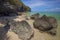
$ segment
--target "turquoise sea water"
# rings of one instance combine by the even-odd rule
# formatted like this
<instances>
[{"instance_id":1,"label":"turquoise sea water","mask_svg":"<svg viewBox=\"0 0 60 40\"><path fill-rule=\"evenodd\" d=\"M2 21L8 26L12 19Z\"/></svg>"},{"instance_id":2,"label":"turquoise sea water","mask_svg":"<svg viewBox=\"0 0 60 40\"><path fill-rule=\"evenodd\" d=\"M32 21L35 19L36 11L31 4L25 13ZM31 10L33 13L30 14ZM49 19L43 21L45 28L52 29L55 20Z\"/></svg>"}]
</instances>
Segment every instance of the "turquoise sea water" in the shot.
<instances>
[{"instance_id":1,"label":"turquoise sea water","mask_svg":"<svg viewBox=\"0 0 60 40\"><path fill-rule=\"evenodd\" d=\"M60 20L60 12L30 12L30 16L31 15L38 13L41 15L39 16L43 16L43 15L55 17L56 19Z\"/></svg>"}]
</instances>

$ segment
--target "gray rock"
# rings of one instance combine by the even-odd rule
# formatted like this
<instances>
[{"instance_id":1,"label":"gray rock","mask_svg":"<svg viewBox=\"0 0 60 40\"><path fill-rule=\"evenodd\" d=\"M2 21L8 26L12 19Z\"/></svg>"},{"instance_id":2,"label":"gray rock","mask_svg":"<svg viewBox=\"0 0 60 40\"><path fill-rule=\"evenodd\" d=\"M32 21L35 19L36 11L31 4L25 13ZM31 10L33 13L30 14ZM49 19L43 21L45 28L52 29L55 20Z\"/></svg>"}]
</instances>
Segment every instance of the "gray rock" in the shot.
<instances>
[{"instance_id":1,"label":"gray rock","mask_svg":"<svg viewBox=\"0 0 60 40\"><path fill-rule=\"evenodd\" d=\"M48 22L48 23L54 28L50 30L49 33L54 35L55 34L56 34L57 29L56 31L58 25L57 22L57 20L53 17L48 17L45 15L40 19L42 19Z\"/></svg>"},{"instance_id":2,"label":"gray rock","mask_svg":"<svg viewBox=\"0 0 60 40\"><path fill-rule=\"evenodd\" d=\"M56 31L57 27L57 20L53 17L49 17L45 15L42 16L42 17L36 20L35 20L34 24L33 24L35 28L39 29L39 30L47 32L53 35L57 35L56 34L57 29Z\"/></svg>"},{"instance_id":3,"label":"gray rock","mask_svg":"<svg viewBox=\"0 0 60 40\"><path fill-rule=\"evenodd\" d=\"M41 19L46 21L51 25L53 26L51 27L57 28L57 24L58 26L57 21L54 17L48 17L45 15L44 14L41 18Z\"/></svg>"},{"instance_id":4,"label":"gray rock","mask_svg":"<svg viewBox=\"0 0 60 40\"><path fill-rule=\"evenodd\" d=\"M18 34L19 38L21 38L23 40L30 40L33 35L33 31L30 25L25 21L20 21L22 22L14 22L10 23L11 27L11 30L17 34Z\"/></svg>"},{"instance_id":5,"label":"gray rock","mask_svg":"<svg viewBox=\"0 0 60 40\"><path fill-rule=\"evenodd\" d=\"M36 19L40 18L40 15L41 14L37 13L33 15L32 14L31 19Z\"/></svg>"},{"instance_id":6,"label":"gray rock","mask_svg":"<svg viewBox=\"0 0 60 40\"><path fill-rule=\"evenodd\" d=\"M51 27L51 25L49 25L49 23L41 19L37 19L39 20L35 20L34 25L35 28L37 28L42 31L48 31L54 27Z\"/></svg>"},{"instance_id":7,"label":"gray rock","mask_svg":"<svg viewBox=\"0 0 60 40\"><path fill-rule=\"evenodd\" d=\"M53 35L56 35L57 31L56 33L57 29L57 25L58 27L57 20L53 17L49 17L49 20L48 21L53 28L54 29L52 29L49 31L47 32Z\"/></svg>"},{"instance_id":8,"label":"gray rock","mask_svg":"<svg viewBox=\"0 0 60 40\"><path fill-rule=\"evenodd\" d=\"M48 21L48 17L45 15L44 15L39 19L45 20L43 21Z\"/></svg>"},{"instance_id":9,"label":"gray rock","mask_svg":"<svg viewBox=\"0 0 60 40\"><path fill-rule=\"evenodd\" d=\"M56 35L57 32L57 28L54 28L46 32L52 35Z\"/></svg>"},{"instance_id":10,"label":"gray rock","mask_svg":"<svg viewBox=\"0 0 60 40\"><path fill-rule=\"evenodd\" d=\"M47 21L53 26L51 27L57 28L58 24L57 25L57 20L53 17L48 17L48 20Z\"/></svg>"}]
</instances>

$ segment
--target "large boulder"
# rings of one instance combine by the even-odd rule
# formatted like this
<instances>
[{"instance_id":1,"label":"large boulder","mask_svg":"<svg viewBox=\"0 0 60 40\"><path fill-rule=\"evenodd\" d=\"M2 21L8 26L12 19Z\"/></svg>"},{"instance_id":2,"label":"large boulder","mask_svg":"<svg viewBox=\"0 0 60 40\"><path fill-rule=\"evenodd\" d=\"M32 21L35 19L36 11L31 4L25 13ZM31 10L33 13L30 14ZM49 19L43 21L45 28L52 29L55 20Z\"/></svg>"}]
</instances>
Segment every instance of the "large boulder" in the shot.
<instances>
[{"instance_id":1,"label":"large boulder","mask_svg":"<svg viewBox=\"0 0 60 40\"><path fill-rule=\"evenodd\" d=\"M57 21L54 17L48 17L48 20L47 21L55 28L57 28L57 24L58 26Z\"/></svg>"},{"instance_id":2,"label":"large boulder","mask_svg":"<svg viewBox=\"0 0 60 40\"><path fill-rule=\"evenodd\" d=\"M40 18L43 20L47 21L53 28L57 28L58 24L57 25L57 20L53 17L49 17L45 15L44 15Z\"/></svg>"},{"instance_id":3,"label":"large boulder","mask_svg":"<svg viewBox=\"0 0 60 40\"><path fill-rule=\"evenodd\" d=\"M11 30L17 34L18 34L19 38L21 38L23 40L30 40L33 35L33 31L31 27L26 21L16 22L11 21L10 26L11 24Z\"/></svg>"},{"instance_id":4,"label":"large boulder","mask_svg":"<svg viewBox=\"0 0 60 40\"><path fill-rule=\"evenodd\" d=\"M34 25L35 28L37 28L42 31L48 31L52 29L54 27L50 27L52 26L47 22L41 19L37 19L39 20L35 20Z\"/></svg>"},{"instance_id":5,"label":"large boulder","mask_svg":"<svg viewBox=\"0 0 60 40\"><path fill-rule=\"evenodd\" d=\"M34 26L34 27L42 31L45 31L53 35L57 35L56 34L57 29L56 31L57 28L57 20L53 17L49 17L45 15L42 16L42 17L36 20L35 19Z\"/></svg>"},{"instance_id":6,"label":"large boulder","mask_svg":"<svg viewBox=\"0 0 60 40\"><path fill-rule=\"evenodd\" d=\"M50 19L46 21L50 22L48 23L54 28L47 32L53 35L56 35L57 31L57 25L58 27L57 20L53 17L47 17Z\"/></svg>"}]
</instances>

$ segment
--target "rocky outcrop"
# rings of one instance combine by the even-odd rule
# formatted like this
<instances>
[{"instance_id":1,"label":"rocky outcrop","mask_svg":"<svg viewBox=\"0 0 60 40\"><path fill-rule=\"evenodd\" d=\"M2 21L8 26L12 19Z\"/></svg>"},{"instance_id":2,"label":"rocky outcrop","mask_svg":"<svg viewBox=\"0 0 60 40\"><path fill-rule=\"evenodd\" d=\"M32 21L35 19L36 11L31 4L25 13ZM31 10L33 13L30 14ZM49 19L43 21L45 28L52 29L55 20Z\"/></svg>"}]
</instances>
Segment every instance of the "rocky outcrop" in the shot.
<instances>
[{"instance_id":1,"label":"rocky outcrop","mask_svg":"<svg viewBox=\"0 0 60 40\"><path fill-rule=\"evenodd\" d=\"M14 5L12 5L8 2L6 2L0 1L4 3L0 5L0 16L16 16L18 14Z\"/></svg>"},{"instance_id":2,"label":"rocky outcrop","mask_svg":"<svg viewBox=\"0 0 60 40\"><path fill-rule=\"evenodd\" d=\"M38 13L35 14L30 17L30 18L35 20L36 19L40 18L40 14Z\"/></svg>"},{"instance_id":3,"label":"rocky outcrop","mask_svg":"<svg viewBox=\"0 0 60 40\"><path fill-rule=\"evenodd\" d=\"M57 29L56 31L57 27L57 20L53 17L48 17L45 15L44 15L40 18L35 20L34 24L33 24L35 28L39 29L39 30L47 32L53 35L57 35L56 34Z\"/></svg>"},{"instance_id":4,"label":"rocky outcrop","mask_svg":"<svg viewBox=\"0 0 60 40\"><path fill-rule=\"evenodd\" d=\"M30 7L29 7L25 5L24 6L24 2L23 4L21 0L0 0L0 16L14 16L18 15L18 12L30 12L31 11Z\"/></svg>"},{"instance_id":5,"label":"rocky outcrop","mask_svg":"<svg viewBox=\"0 0 60 40\"><path fill-rule=\"evenodd\" d=\"M19 37L20 38L23 40L30 40L33 35L33 31L30 25L25 21L20 21L22 22L12 22L10 23L11 27L11 30L16 33Z\"/></svg>"}]
</instances>

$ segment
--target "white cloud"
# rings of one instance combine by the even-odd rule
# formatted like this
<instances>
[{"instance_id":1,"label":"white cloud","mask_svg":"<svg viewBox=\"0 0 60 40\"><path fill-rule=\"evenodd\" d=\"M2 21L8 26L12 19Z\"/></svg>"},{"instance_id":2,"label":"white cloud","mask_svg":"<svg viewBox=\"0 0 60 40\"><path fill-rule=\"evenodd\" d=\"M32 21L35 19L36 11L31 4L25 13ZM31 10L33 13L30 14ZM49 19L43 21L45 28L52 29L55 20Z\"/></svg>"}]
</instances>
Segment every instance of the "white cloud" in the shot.
<instances>
[{"instance_id":1,"label":"white cloud","mask_svg":"<svg viewBox=\"0 0 60 40\"><path fill-rule=\"evenodd\" d=\"M49 6L50 5L51 6L55 4L56 3L58 2L56 1L49 1L37 0L25 0L28 2L25 2L26 5L31 7L32 8L42 6Z\"/></svg>"},{"instance_id":2,"label":"white cloud","mask_svg":"<svg viewBox=\"0 0 60 40\"><path fill-rule=\"evenodd\" d=\"M50 11L60 11L60 8L52 8L54 9L50 9Z\"/></svg>"},{"instance_id":3,"label":"white cloud","mask_svg":"<svg viewBox=\"0 0 60 40\"><path fill-rule=\"evenodd\" d=\"M26 2L26 4L32 8L37 7L48 5L46 3L40 0L39 1L37 0L33 1Z\"/></svg>"},{"instance_id":4,"label":"white cloud","mask_svg":"<svg viewBox=\"0 0 60 40\"><path fill-rule=\"evenodd\" d=\"M60 8L53 8L51 9L47 9L44 11L60 11Z\"/></svg>"},{"instance_id":5,"label":"white cloud","mask_svg":"<svg viewBox=\"0 0 60 40\"><path fill-rule=\"evenodd\" d=\"M32 8L42 6L46 5L46 3L44 1L40 0L25 0L28 2L25 2L26 5L31 7Z\"/></svg>"},{"instance_id":6,"label":"white cloud","mask_svg":"<svg viewBox=\"0 0 60 40\"><path fill-rule=\"evenodd\" d=\"M31 8L40 6L44 6L45 4L46 3L42 3L38 2L39 3L34 3L30 5Z\"/></svg>"}]
</instances>

